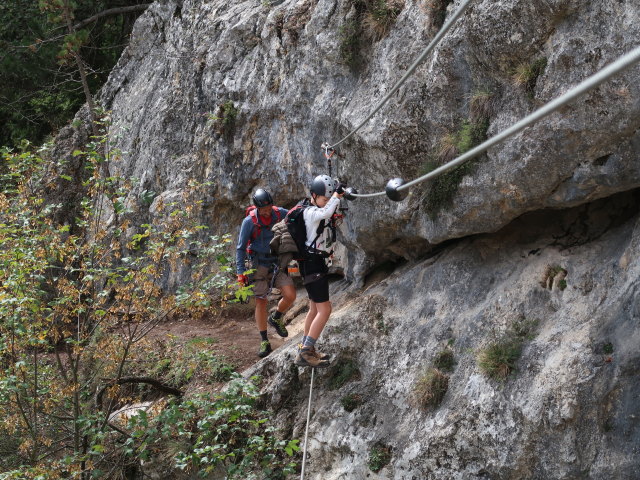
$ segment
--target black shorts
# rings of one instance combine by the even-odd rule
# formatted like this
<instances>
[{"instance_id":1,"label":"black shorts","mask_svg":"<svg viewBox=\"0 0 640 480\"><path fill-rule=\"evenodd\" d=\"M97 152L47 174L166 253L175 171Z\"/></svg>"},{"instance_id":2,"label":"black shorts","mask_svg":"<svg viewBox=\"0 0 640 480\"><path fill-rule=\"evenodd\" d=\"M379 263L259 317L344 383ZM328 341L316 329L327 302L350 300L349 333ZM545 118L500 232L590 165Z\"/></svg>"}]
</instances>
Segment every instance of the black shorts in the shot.
<instances>
[{"instance_id":1,"label":"black shorts","mask_svg":"<svg viewBox=\"0 0 640 480\"><path fill-rule=\"evenodd\" d=\"M319 255L311 255L306 259L299 263L300 271L309 299L316 303L321 303L329 301L329 287L327 274L328 268L323 257Z\"/></svg>"}]
</instances>

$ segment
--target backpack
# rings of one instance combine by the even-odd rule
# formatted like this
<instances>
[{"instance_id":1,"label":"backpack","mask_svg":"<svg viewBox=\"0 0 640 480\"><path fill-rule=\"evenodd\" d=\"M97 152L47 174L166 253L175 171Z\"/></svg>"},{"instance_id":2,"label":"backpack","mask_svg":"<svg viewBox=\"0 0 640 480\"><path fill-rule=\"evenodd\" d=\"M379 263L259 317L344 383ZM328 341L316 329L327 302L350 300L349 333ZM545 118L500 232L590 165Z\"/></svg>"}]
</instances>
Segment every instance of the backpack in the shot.
<instances>
[{"instance_id":1,"label":"backpack","mask_svg":"<svg viewBox=\"0 0 640 480\"><path fill-rule=\"evenodd\" d=\"M269 224L264 224L260 220L257 208L254 204L245 209L245 216L250 216L254 227L251 234L251 239L247 246L247 252L251 254L252 252L249 247L254 240L261 234L263 228L269 229L271 225L271 221ZM281 217L280 211L277 206L272 206L272 213L276 215L276 220L274 224L280 221Z\"/></svg>"},{"instance_id":2,"label":"backpack","mask_svg":"<svg viewBox=\"0 0 640 480\"><path fill-rule=\"evenodd\" d=\"M293 254L293 259L297 261L302 261L324 230L324 220L320 223L316 237L313 242L311 247L306 246L307 235L306 226L303 213L305 209L311 206L310 200L305 198L292 208L288 212L284 219L274 225L272 229L274 235L270 243L271 254L281 256L287 254Z\"/></svg>"}]
</instances>

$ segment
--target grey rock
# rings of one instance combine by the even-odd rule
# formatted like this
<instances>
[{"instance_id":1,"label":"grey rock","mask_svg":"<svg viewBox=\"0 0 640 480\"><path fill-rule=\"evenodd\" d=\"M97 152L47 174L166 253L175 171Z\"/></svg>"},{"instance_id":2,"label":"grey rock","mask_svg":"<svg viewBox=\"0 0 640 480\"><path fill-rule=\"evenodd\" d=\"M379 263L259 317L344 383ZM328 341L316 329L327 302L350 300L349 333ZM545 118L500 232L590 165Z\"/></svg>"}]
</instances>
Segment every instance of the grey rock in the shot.
<instances>
[{"instance_id":1,"label":"grey rock","mask_svg":"<svg viewBox=\"0 0 640 480\"><path fill-rule=\"evenodd\" d=\"M336 357L331 368L316 371L305 478L327 480L361 478L409 479L461 479L636 478L640 470L639 385L640 357L637 352L639 311L637 299L640 286L640 220L637 191L569 210L527 214L499 232L464 239L444 249L435 262L429 260L400 266L386 281L357 292L336 295L336 306L318 347ZM290 393L288 412L276 414L280 427L303 439L310 380L310 371L300 368L297 381L289 377L296 338L244 374L263 374L266 404L280 405L282 391ZM537 325L526 341L514 372L501 382L487 378L478 366L478 353L523 317ZM414 398L417 381L444 348L452 348L456 362L441 406L423 410ZM374 476L368 465L371 449L380 444L392 447L392 461ZM558 239L577 216L587 225L581 241L568 248L557 245ZM540 285L548 266L559 265L567 269L566 289ZM346 361L356 363L359 374L335 389L332 382ZM340 399L353 392L362 396L364 403L349 413L342 408ZM609 210L620 222L605 231L598 210ZM586 296L578 286L587 278L601 279L610 272L611 282L596 281ZM620 258L632 259L621 268Z\"/></svg>"}]
</instances>

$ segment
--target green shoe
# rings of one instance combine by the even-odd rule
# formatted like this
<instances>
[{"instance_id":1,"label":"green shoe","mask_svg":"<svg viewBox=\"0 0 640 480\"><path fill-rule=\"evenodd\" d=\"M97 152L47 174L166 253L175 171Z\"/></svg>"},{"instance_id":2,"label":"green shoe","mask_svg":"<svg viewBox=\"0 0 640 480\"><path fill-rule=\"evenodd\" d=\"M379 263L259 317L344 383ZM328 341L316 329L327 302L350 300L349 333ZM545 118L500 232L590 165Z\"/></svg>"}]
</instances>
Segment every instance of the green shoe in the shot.
<instances>
[{"instance_id":1,"label":"green shoe","mask_svg":"<svg viewBox=\"0 0 640 480\"><path fill-rule=\"evenodd\" d=\"M275 313L270 314L267 322L275 329L279 336L283 337L287 337L288 336L288 332L281 317L280 319L275 319L274 317Z\"/></svg>"},{"instance_id":2,"label":"green shoe","mask_svg":"<svg viewBox=\"0 0 640 480\"><path fill-rule=\"evenodd\" d=\"M272 351L271 345L270 344L268 340L266 340L261 342L258 354L259 358L263 358L269 355Z\"/></svg>"}]
</instances>

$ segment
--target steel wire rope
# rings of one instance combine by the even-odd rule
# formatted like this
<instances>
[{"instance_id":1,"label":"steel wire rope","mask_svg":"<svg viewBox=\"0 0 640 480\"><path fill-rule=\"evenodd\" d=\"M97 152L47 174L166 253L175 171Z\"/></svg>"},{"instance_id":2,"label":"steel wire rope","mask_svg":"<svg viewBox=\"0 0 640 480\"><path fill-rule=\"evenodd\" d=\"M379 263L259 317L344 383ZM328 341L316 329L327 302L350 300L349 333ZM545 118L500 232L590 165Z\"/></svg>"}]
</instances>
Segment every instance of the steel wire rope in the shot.
<instances>
[{"instance_id":1,"label":"steel wire rope","mask_svg":"<svg viewBox=\"0 0 640 480\"><path fill-rule=\"evenodd\" d=\"M514 135L538 120L552 113L581 95L601 84L611 77L640 61L640 45L609 65L586 79L564 94L551 101L510 127L460 156L428 173L402 185L396 188L398 192L422 182L436 177L475 157L484 152L494 145ZM385 195L386 191L367 194L350 194L354 197L363 198L381 196Z\"/></svg>"},{"instance_id":2,"label":"steel wire rope","mask_svg":"<svg viewBox=\"0 0 640 480\"><path fill-rule=\"evenodd\" d=\"M305 465L306 461L307 446L308 432L309 428L312 399L313 385L315 368L311 368L311 372L310 389L309 393L309 397L307 415L305 431L305 436L303 446L303 455L301 471L301 475L300 479L304 480Z\"/></svg>"},{"instance_id":3,"label":"steel wire rope","mask_svg":"<svg viewBox=\"0 0 640 480\"><path fill-rule=\"evenodd\" d=\"M402 77L392 88L387 94L370 113L357 127L340 140L332 145L328 146L328 149L333 149L345 141L358 131L373 115L378 112L391 97L404 83L414 72L420 64L458 19L472 0L465 0L459 8L440 30L425 49L409 68Z\"/></svg>"}]
</instances>

